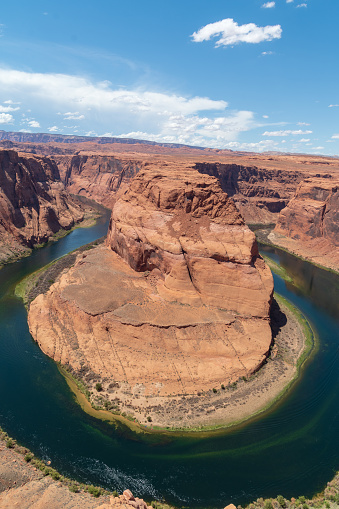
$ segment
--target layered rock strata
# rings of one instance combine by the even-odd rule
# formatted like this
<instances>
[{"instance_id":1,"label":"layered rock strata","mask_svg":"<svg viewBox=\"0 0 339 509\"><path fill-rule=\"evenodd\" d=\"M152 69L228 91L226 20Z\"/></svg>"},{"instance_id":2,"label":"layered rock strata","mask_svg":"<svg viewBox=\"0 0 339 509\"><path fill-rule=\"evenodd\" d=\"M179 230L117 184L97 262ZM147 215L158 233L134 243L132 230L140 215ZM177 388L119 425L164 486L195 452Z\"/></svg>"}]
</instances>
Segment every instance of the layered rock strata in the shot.
<instances>
[{"instance_id":1,"label":"layered rock strata","mask_svg":"<svg viewBox=\"0 0 339 509\"><path fill-rule=\"evenodd\" d=\"M142 161L135 160L131 158L117 157L113 155L98 154L91 153L69 156L54 156L54 159L57 163L63 181L68 191L73 194L81 195L94 200L111 209L116 200L118 192L124 191L127 187L130 181L136 174L143 165Z\"/></svg>"},{"instance_id":2,"label":"layered rock strata","mask_svg":"<svg viewBox=\"0 0 339 509\"><path fill-rule=\"evenodd\" d=\"M309 178L300 183L294 196L285 208L281 211L278 222L269 239L273 242L327 267L339 270L339 179L328 176L327 178Z\"/></svg>"},{"instance_id":3,"label":"layered rock strata","mask_svg":"<svg viewBox=\"0 0 339 509\"><path fill-rule=\"evenodd\" d=\"M245 225L233 202L222 190L216 179L192 170L169 175L165 170L142 170L133 180L129 188L114 206L106 246L93 249L81 255L74 267L60 277L45 295L40 295L32 302L29 312L29 326L33 336L47 355L70 366L77 373L89 372L112 387L113 398L115 384L129 394L131 406L146 405L142 397L192 394L248 376L259 368L268 354L272 336L268 317L273 289L272 274L258 254L255 236Z\"/></svg>"},{"instance_id":4,"label":"layered rock strata","mask_svg":"<svg viewBox=\"0 0 339 509\"><path fill-rule=\"evenodd\" d=\"M68 193L61 182L59 172L55 163L48 158L36 156L26 156L10 150L0 150L0 260L4 260L33 246L47 241L50 237L62 228L68 229L84 218L84 208L74 199Z\"/></svg>"},{"instance_id":5,"label":"layered rock strata","mask_svg":"<svg viewBox=\"0 0 339 509\"><path fill-rule=\"evenodd\" d=\"M276 223L279 212L285 207L293 196L297 185L303 178L301 173L297 171L276 169L258 168L257 166L247 166L236 164L224 164L216 162L217 163L197 163L196 166L199 172L215 176L219 181L223 189L228 195L232 197L239 210L247 223L260 223L265 224L272 223Z\"/></svg>"}]
</instances>

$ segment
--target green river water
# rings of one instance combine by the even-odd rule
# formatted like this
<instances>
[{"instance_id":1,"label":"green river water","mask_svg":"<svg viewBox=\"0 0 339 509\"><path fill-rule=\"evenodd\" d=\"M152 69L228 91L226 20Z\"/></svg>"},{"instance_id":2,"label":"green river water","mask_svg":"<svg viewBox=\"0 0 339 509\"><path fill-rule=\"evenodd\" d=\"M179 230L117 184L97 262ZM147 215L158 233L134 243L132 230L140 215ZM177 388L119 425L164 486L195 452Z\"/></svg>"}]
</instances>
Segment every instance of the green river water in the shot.
<instances>
[{"instance_id":1,"label":"green river water","mask_svg":"<svg viewBox=\"0 0 339 509\"><path fill-rule=\"evenodd\" d=\"M29 273L76 248L103 236L107 231L108 215L99 220L92 228L78 229L56 243L36 251L29 257L3 268L0 273L0 425L12 436L65 475L119 491L128 488L135 494L146 499L163 499L178 506L197 507L223 507L229 503L244 504L260 497L312 495L321 490L339 467L339 346L338 327L339 323L338 300L339 278L335 274L322 270L281 251L262 246L262 250L282 266L293 279L295 284L287 283L275 275L275 290L293 303L308 317L318 334L320 343L318 351L304 367L301 377L282 401L266 414L233 430L204 435L135 434L122 424L115 426L92 418L81 410L55 364L42 353L29 334L25 309L21 301L14 296L14 285Z\"/></svg>"}]
</instances>

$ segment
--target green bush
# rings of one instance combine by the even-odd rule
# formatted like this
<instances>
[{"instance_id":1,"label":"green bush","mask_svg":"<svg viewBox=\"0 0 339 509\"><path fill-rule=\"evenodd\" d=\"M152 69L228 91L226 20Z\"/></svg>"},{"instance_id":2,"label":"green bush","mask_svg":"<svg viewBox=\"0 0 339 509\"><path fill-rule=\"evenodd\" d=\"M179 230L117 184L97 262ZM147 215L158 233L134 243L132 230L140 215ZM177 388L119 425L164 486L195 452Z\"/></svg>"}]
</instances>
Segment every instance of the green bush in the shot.
<instances>
[{"instance_id":1,"label":"green bush","mask_svg":"<svg viewBox=\"0 0 339 509\"><path fill-rule=\"evenodd\" d=\"M277 498L277 500L279 504L282 508L286 508L286 502L283 496L282 495L278 495Z\"/></svg>"},{"instance_id":2,"label":"green bush","mask_svg":"<svg viewBox=\"0 0 339 509\"><path fill-rule=\"evenodd\" d=\"M96 498L100 496L102 492L101 493L101 489L92 485L90 485L87 490L92 496Z\"/></svg>"},{"instance_id":3,"label":"green bush","mask_svg":"<svg viewBox=\"0 0 339 509\"><path fill-rule=\"evenodd\" d=\"M264 509L274 509L273 505L272 504L271 500L266 500L264 504Z\"/></svg>"},{"instance_id":4,"label":"green bush","mask_svg":"<svg viewBox=\"0 0 339 509\"><path fill-rule=\"evenodd\" d=\"M100 382L97 382L95 386L96 390L99 392L103 390L102 385Z\"/></svg>"},{"instance_id":5,"label":"green bush","mask_svg":"<svg viewBox=\"0 0 339 509\"><path fill-rule=\"evenodd\" d=\"M79 490L78 486L74 483L73 483L69 486L69 490L73 493L78 493L79 491Z\"/></svg>"},{"instance_id":6,"label":"green bush","mask_svg":"<svg viewBox=\"0 0 339 509\"><path fill-rule=\"evenodd\" d=\"M147 419L148 422L152 422L152 417L150 416L148 416Z\"/></svg>"},{"instance_id":7,"label":"green bush","mask_svg":"<svg viewBox=\"0 0 339 509\"><path fill-rule=\"evenodd\" d=\"M217 389L215 388L213 388L213 393L217 393Z\"/></svg>"},{"instance_id":8,"label":"green bush","mask_svg":"<svg viewBox=\"0 0 339 509\"><path fill-rule=\"evenodd\" d=\"M6 447L9 448L14 448L15 444L14 442L10 437L6 442Z\"/></svg>"},{"instance_id":9,"label":"green bush","mask_svg":"<svg viewBox=\"0 0 339 509\"><path fill-rule=\"evenodd\" d=\"M27 453L26 455L25 453L24 459L26 462L30 462L32 460L33 456L31 453Z\"/></svg>"}]
</instances>

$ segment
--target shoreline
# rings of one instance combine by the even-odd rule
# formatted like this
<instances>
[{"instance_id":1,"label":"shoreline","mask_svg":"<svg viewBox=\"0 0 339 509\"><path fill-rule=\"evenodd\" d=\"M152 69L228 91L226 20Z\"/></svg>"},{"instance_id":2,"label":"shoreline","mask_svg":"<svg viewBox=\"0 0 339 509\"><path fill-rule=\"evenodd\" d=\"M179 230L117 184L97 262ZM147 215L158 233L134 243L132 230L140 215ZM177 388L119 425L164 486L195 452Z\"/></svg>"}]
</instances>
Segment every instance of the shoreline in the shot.
<instances>
[{"instance_id":1,"label":"shoreline","mask_svg":"<svg viewBox=\"0 0 339 509\"><path fill-rule=\"evenodd\" d=\"M269 226L263 225L261 226L263 227L253 230L256 236L257 242L260 244L275 248L287 253L299 259L325 271L335 273L333 274L339 275L339 269L320 264L313 260L312 258L308 258L300 254L297 250L293 251L293 250L278 244L273 243L269 238L269 235L273 232L273 228Z\"/></svg>"},{"instance_id":2,"label":"shoreline","mask_svg":"<svg viewBox=\"0 0 339 509\"><path fill-rule=\"evenodd\" d=\"M85 412L94 417L106 421L127 426L132 432L149 434L168 433L172 436L176 434L203 433L206 437L206 433L224 432L246 424L255 419L261 417L263 413L273 411L276 406L280 404L300 375L305 362L311 358L311 354L315 353L316 341L316 336L310 324L298 309L281 296L276 296L283 314L287 318L284 332L279 331L273 345L271 355L263 366L247 380L243 379L233 384L228 388L213 390L201 395L199 403L196 396L190 396L166 398L153 397L154 401L154 408L161 408L160 413L163 414L165 405L174 401L179 405L186 407L186 419L176 420L177 424L169 426L167 422L163 424L159 423L156 411L152 411L149 406L148 414L151 419L149 423L142 422L143 414L134 407L131 414L124 412L123 404L120 413L108 411L98 400L95 404L91 395L93 387L87 385L64 366L59 365L58 368L75 396L77 402ZM195 415L194 420L187 415L195 406L198 413L205 407L205 419ZM294 356L289 354L290 348L297 352ZM150 397L147 402L152 402Z\"/></svg>"},{"instance_id":3,"label":"shoreline","mask_svg":"<svg viewBox=\"0 0 339 509\"><path fill-rule=\"evenodd\" d=\"M105 212L111 210L92 200L82 197L80 198L74 195L85 207L83 219L72 226L69 229L61 228L54 234L49 237L47 241L40 244L36 244L31 247L18 245L9 256L0 260L0 270L7 265L14 263L30 256L35 250L40 249L60 240L79 228L89 228L95 225L98 219L103 216Z\"/></svg>"},{"instance_id":4,"label":"shoreline","mask_svg":"<svg viewBox=\"0 0 339 509\"><path fill-rule=\"evenodd\" d=\"M107 381L100 379L101 389L99 393L96 389L98 378L94 373L90 377L74 372L67 366L59 366L59 370L66 380L82 409L92 416L107 421L124 424L134 431L149 433L188 433L224 431L244 424L273 409L276 405L280 403L294 382L299 378L301 369L304 362L314 348L315 336L311 326L299 310L283 298L278 296L277 300L284 311L276 310L277 315L271 326L277 328L273 336L272 351L262 367L248 379L240 379L227 387L223 386L193 395L171 396L164 397L148 396L138 398L138 406L131 404L129 395L124 392L124 388L114 389L115 405L111 405L111 396ZM64 256L23 279L15 288L15 294L23 300L26 307L39 293L45 293L63 271L73 264L76 257L81 251L95 247L103 239L99 239ZM292 356L287 354L292 348L294 352Z\"/></svg>"}]
</instances>

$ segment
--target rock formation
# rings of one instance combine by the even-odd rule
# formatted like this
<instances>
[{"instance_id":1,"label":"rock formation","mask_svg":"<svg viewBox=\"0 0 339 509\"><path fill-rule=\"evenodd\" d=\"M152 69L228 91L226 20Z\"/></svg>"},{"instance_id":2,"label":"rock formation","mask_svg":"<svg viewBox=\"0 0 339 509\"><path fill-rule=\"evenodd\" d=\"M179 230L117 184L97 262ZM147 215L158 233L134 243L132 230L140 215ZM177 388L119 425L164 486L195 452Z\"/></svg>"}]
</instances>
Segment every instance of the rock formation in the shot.
<instances>
[{"instance_id":1,"label":"rock formation","mask_svg":"<svg viewBox=\"0 0 339 509\"><path fill-rule=\"evenodd\" d=\"M329 176L325 178L316 177L307 179L300 183L294 196L285 208L281 211L278 222L273 233L269 237L273 242L325 266L339 270L339 179Z\"/></svg>"},{"instance_id":2,"label":"rock formation","mask_svg":"<svg viewBox=\"0 0 339 509\"><path fill-rule=\"evenodd\" d=\"M124 157L117 158L116 156L108 154L85 153L71 156L54 156L54 159L57 163L63 181L68 191L73 194L81 195L94 200L111 209L117 196L118 191L122 192L127 186L129 182L136 174L143 165L143 163L133 159Z\"/></svg>"},{"instance_id":3,"label":"rock formation","mask_svg":"<svg viewBox=\"0 0 339 509\"><path fill-rule=\"evenodd\" d=\"M256 166L246 166L237 164L207 163L197 163L196 166L199 172L208 174L217 177L224 191L233 198L239 210L247 223L260 223L264 224L276 222L278 214L287 204L293 195L296 187L302 179L302 174L297 171L275 169L259 168Z\"/></svg>"},{"instance_id":4,"label":"rock formation","mask_svg":"<svg viewBox=\"0 0 339 509\"><path fill-rule=\"evenodd\" d=\"M36 156L26 156L11 150L0 150L0 261L8 258L21 251L46 241L61 228L69 229L77 222L81 221L85 215L83 209L68 193L61 182L58 169L55 163L47 158Z\"/></svg>"},{"instance_id":5,"label":"rock formation","mask_svg":"<svg viewBox=\"0 0 339 509\"><path fill-rule=\"evenodd\" d=\"M258 254L255 237L245 224L234 204L222 190L216 179L193 170L168 174L167 168L141 170L114 207L106 246L87 251L67 273L61 276L45 295L39 295L31 304L29 314L30 331L45 353L61 363L70 365L76 373L90 373L112 387L116 385L129 395L131 407L145 406L144 397L192 394L248 376L260 367L268 354L271 342L271 331L268 317L273 288L273 281L270 271Z\"/></svg>"}]
</instances>

